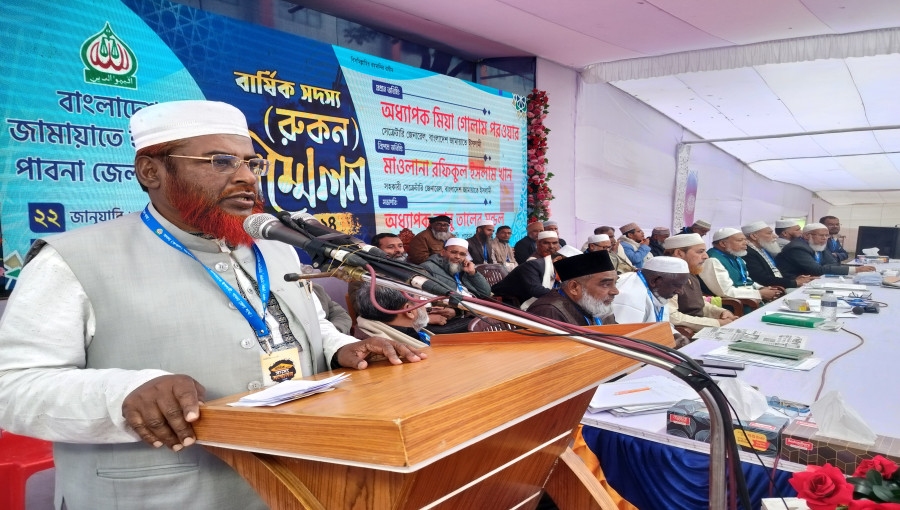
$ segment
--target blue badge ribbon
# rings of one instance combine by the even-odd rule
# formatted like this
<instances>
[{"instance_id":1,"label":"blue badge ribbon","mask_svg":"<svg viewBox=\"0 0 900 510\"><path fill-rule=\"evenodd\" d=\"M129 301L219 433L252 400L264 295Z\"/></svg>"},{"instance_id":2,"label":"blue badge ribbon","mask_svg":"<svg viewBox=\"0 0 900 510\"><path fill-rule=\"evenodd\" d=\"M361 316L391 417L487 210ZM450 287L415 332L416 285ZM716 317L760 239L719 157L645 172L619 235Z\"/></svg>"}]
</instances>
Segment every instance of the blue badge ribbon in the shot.
<instances>
[{"instance_id":1,"label":"blue badge ribbon","mask_svg":"<svg viewBox=\"0 0 900 510\"><path fill-rule=\"evenodd\" d=\"M815 258L817 263L822 263L820 262L821 256L821 252L814 252L815 254Z\"/></svg>"},{"instance_id":2,"label":"blue badge ribbon","mask_svg":"<svg viewBox=\"0 0 900 510\"><path fill-rule=\"evenodd\" d=\"M462 292L466 291L462 283L458 272L454 274L454 277L456 281L458 290Z\"/></svg>"},{"instance_id":3,"label":"blue badge ribbon","mask_svg":"<svg viewBox=\"0 0 900 510\"><path fill-rule=\"evenodd\" d=\"M207 272L225 294L243 315L259 338L270 336L270 331L265 322L265 316L270 290L267 269L263 256L256 244L252 246L256 256L256 264L257 282L262 303L263 315L259 315L237 290L231 287L229 283L199 260L196 256L171 234L150 214L149 205L141 212L141 218L146 226L164 242L198 262Z\"/></svg>"},{"instance_id":4,"label":"blue badge ribbon","mask_svg":"<svg viewBox=\"0 0 900 510\"><path fill-rule=\"evenodd\" d=\"M417 334L420 340L425 343L425 344L430 345L430 335L422 331L418 331Z\"/></svg>"},{"instance_id":5,"label":"blue badge ribbon","mask_svg":"<svg viewBox=\"0 0 900 510\"><path fill-rule=\"evenodd\" d=\"M483 257L484 263L488 263L488 253L486 244L484 244L482 245L483 251Z\"/></svg>"},{"instance_id":6,"label":"blue badge ribbon","mask_svg":"<svg viewBox=\"0 0 900 510\"><path fill-rule=\"evenodd\" d=\"M665 306L657 308L655 299L645 278L641 272L637 272L637 274L643 283L647 291L649 297L653 305L656 316L656 322L661 322L663 317Z\"/></svg>"}]
</instances>

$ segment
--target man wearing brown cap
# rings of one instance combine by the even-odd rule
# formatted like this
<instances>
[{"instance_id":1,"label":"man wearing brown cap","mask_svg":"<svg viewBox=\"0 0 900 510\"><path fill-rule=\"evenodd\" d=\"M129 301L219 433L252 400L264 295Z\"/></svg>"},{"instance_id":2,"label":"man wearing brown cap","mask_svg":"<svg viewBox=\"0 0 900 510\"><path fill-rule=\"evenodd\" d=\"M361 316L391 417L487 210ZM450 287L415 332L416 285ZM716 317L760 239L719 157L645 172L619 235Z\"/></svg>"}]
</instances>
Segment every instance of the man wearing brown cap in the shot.
<instances>
[{"instance_id":1,"label":"man wearing brown cap","mask_svg":"<svg viewBox=\"0 0 900 510\"><path fill-rule=\"evenodd\" d=\"M629 223L619 228L622 235L619 239L620 245L626 257L634 268L641 268L646 260L652 257L651 250L649 244L649 239L645 238L644 233L636 223Z\"/></svg>"},{"instance_id":2,"label":"man wearing brown cap","mask_svg":"<svg viewBox=\"0 0 900 510\"><path fill-rule=\"evenodd\" d=\"M709 258L704 241L697 233L675 235L665 240L665 255L680 258L686 262L690 273L681 293L671 298L669 302L670 316L670 322L675 326L684 326L696 332L706 327L719 327L734 321L737 317L726 309L712 305L704 299L700 281L698 277L702 269L704 261Z\"/></svg>"},{"instance_id":3,"label":"man wearing brown cap","mask_svg":"<svg viewBox=\"0 0 900 510\"><path fill-rule=\"evenodd\" d=\"M651 249L650 253L654 256L662 256L665 250L663 243L670 235L670 230L666 227L655 227L652 231L649 241L649 245Z\"/></svg>"},{"instance_id":4,"label":"man wearing brown cap","mask_svg":"<svg viewBox=\"0 0 900 510\"><path fill-rule=\"evenodd\" d=\"M530 256L535 252L538 234L544 230L543 223L541 222L537 221L529 224L526 230L526 236L519 240L514 246L514 253L517 264L522 264L527 261Z\"/></svg>"},{"instance_id":5,"label":"man wearing brown cap","mask_svg":"<svg viewBox=\"0 0 900 510\"><path fill-rule=\"evenodd\" d=\"M561 283L556 292L548 292L532 303L528 309L529 313L572 324L584 326L589 325L597 325L612 321L612 302L618 291L616 287L617 274L607 251L598 251L561 259L553 264Z\"/></svg>"},{"instance_id":6,"label":"man wearing brown cap","mask_svg":"<svg viewBox=\"0 0 900 510\"><path fill-rule=\"evenodd\" d=\"M298 378L342 366L365 369L369 354L385 354L394 364L426 357L414 349L386 339L357 340L335 330L308 287L284 282L283 274L302 271L295 250L282 243L252 239L243 229L244 219L261 208L257 178L266 174L269 164L255 153L244 115L231 105L207 101L180 101L147 106L130 117L131 136L137 152L134 163L136 177L150 198L144 211L43 239L34 243L0 324L0 428L53 441L57 503L70 509L125 508L260 509L267 507L254 490L224 462L197 445L192 425L204 413L201 402L259 388L278 379L272 367L289 364Z\"/></svg>"},{"instance_id":7,"label":"man wearing brown cap","mask_svg":"<svg viewBox=\"0 0 900 510\"><path fill-rule=\"evenodd\" d=\"M431 255L440 253L443 249L446 241L456 235L449 232L452 220L448 215L438 215L433 217L428 218L429 222L428 228L418 233L406 247L409 262L415 264L420 264L427 260Z\"/></svg>"}]
</instances>

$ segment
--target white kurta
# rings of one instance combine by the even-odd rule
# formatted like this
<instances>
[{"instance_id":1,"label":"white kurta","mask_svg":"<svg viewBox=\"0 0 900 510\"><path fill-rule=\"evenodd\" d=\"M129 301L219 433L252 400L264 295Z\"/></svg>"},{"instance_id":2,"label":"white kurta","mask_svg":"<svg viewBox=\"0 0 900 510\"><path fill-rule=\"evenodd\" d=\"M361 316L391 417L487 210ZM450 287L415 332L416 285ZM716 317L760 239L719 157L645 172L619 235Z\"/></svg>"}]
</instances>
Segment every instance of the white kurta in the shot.
<instances>
[{"instance_id":1,"label":"white kurta","mask_svg":"<svg viewBox=\"0 0 900 510\"><path fill-rule=\"evenodd\" d=\"M727 270L719 260L712 257L703 262L701 273L699 277L715 296L724 297L745 298L761 300L761 296L758 290L759 286L755 284L752 286L735 286Z\"/></svg>"}]
</instances>

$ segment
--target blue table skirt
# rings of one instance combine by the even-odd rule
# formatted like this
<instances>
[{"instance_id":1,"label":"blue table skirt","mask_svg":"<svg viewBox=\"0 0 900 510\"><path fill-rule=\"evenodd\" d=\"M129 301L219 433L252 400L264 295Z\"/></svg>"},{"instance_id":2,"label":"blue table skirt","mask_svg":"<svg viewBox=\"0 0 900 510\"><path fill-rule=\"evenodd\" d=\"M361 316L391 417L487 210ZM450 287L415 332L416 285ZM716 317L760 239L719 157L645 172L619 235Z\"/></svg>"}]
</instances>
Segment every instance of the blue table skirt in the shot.
<instances>
[{"instance_id":1,"label":"blue table skirt","mask_svg":"<svg viewBox=\"0 0 900 510\"><path fill-rule=\"evenodd\" d=\"M585 442L598 458L609 483L621 496L641 510L686 510L690 509L709 510L708 496L709 454L685 450L680 448L584 425L582 432ZM796 497L796 491L787 483L793 473L776 471L773 493L769 493L769 474L772 469L742 462L754 510L759 509L763 497Z\"/></svg>"}]
</instances>

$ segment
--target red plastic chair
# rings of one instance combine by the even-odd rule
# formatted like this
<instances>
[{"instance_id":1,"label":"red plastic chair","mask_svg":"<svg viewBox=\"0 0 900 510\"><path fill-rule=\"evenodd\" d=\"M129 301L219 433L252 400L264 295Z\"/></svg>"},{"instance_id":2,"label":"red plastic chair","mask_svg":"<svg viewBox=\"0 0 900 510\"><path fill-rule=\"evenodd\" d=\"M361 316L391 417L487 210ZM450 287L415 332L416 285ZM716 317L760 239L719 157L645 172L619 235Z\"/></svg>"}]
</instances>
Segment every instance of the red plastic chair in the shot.
<instances>
[{"instance_id":1,"label":"red plastic chair","mask_svg":"<svg viewBox=\"0 0 900 510\"><path fill-rule=\"evenodd\" d=\"M12 510L25 510L26 483L29 477L38 472L54 467L52 452L52 443L38 439L14 434L0 430L0 508Z\"/></svg>"}]
</instances>

